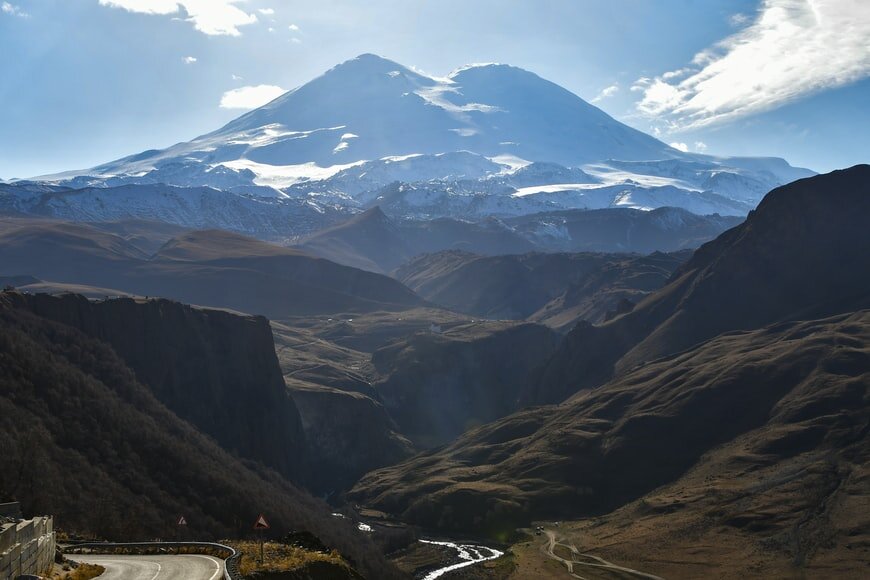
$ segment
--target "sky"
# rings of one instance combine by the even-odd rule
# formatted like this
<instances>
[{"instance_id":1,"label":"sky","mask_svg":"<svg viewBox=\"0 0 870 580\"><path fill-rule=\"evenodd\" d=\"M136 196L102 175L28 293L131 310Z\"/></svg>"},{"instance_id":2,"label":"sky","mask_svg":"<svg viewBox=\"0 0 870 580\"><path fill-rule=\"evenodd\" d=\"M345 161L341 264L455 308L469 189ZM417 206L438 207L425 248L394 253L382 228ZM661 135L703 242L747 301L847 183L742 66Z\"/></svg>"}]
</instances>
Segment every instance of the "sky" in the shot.
<instances>
[{"instance_id":1,"label":"sky","mask_svg":"<svg viewBox=\"0 0 870 580\"><path fill-rule=\"evenodd\" d=\"M4 0L2 0L0 0L0 178L27 177L94 166L123 156L192 139L362 53L375 53L433 76L443 76L463 64L497 62L520 66L567 88L619 120L684 150L719 155L779 156L796 165L824 171L870 161L870 3L864 0Z\"/></svg>"}]
</instances>

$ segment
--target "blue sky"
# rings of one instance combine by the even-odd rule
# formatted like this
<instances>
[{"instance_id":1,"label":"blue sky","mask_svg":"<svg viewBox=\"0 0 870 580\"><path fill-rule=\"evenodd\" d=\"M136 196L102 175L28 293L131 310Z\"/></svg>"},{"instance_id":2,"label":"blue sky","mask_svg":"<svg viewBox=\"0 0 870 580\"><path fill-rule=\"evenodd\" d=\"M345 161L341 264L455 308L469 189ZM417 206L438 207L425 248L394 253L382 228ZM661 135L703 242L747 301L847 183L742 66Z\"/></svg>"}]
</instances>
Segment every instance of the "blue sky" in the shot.
<instances>
[{"instance_id":1,"label":"blue sky","mask_svg":"<svg viewBox=\"0 0 870 580\"><path fill-rule=\"evenodd\" d=\"M472 62L502 62L526 68L567 88L622 121L689 150L725 155L773 155L821 171L870 161L870 2L863 0L384 0L0 0L0 178L23 177L90 166L147 149L160 148L211 131L245 111L225 106L249 106L281 89L290 89L359 54L373 52L437 76Z\"/></svg>"}]
</instances>

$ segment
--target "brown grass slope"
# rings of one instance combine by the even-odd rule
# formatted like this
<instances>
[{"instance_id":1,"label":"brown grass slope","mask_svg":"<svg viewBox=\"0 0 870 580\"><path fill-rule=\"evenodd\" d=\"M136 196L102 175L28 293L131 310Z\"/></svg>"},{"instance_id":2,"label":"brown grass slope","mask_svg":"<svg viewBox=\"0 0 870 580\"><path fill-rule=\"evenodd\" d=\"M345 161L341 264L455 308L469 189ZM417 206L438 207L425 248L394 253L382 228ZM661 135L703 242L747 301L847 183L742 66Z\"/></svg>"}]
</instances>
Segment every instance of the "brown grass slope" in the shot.
<instances>
[{"instance_id":1,"label":"brown grass slope","mask_svg":"<svg viewBox=\"0 0 870 580\"><path fill-rule=\"evenodd\" d=\"M384 214L377 206L345 222L318 232L302 240L299 247L310 253L342 264L380 273L388 273L416 255L450 249L461 249L489 255L524 252L534 250L534 244L513 232L496 220L486 220L479 223L467 222L445 218L423 221L393 219Z\"/></svg>"},{"instance_id":2,"label":"brown grass slope","mask_svg":"<svg viewBox=\"0 0 870 580\"><path fill-rule=\"evenodd\" d=\"M745 222L701 247L689 262L676 272L668 285L648 297L631 312L601 326L579 325L569 334L558 353L526 395L526 403L559 403L581 388L594 387L623 372L661 356L680 351L727 331L756 328L782 320L814 318L870 307L870 270L866 264L870 251L870 165L859 166L801 180L771 191Z\"/></svg>"},{"instance_id":3,"label":"brown grass slope","mask_svg":"<svg viewBox=\"0 0 870 580\"><path fill-rule=\"evenodd\" d=\"M21 501L25 512L55 514L57 524L65 530L97 534L105 538L123 540L171 537L178 531L175 522L182 513L190 524L187 532L201 540L245 534L258 513L268 513L275 534L298 528L311 531L352 558L371 578L395 577L374 546L350 526L330 516L327 506L291 485L274 472L230 454L161 404L107 344L72 328L21 310L4 297L0 298L0 431L5 451L0 456L0 497Z\"/></svg>"},{"instance_id":4,"label":"brown grass slope","mask_svg":"<svg viewBox=\"0 0 870 580\"><path fill-rule=\"evenodd\" d=\"M523 411L470 432L447 447L365 476L350 494L354 500L422 525L460 532L477 531L504 538L514 527L539 518L567 519L605 514L676 480L696 466L714 461L718 466L707 475L715 478L704 493L717 494L697 506L713 519L706 524L736 527L760 543L788 537L796 523L804 530L816 529L836 543L858 532L867 541L866 515L836 520L823 508L835 500L850 505L866 505L870 484L866 472L870 442L870 310L814 321L782 323L765 329L726 334L686 352L643 366L596 390L582 392L561 405ZM764 467L769 477L758 490L767 493L754 508L753 497L744 491L742 508L728 504L739 474ZM800 471L800 465L815 465L813 473ZM777 507L768 513L765 504Z\"/></svg>"},{"instance_id":5,"label":"brown grass slope","mask_svg":"<svg viewBox=\"0 0 870 580\"><path fill-rule=\"evenodd\" d=\"M6 218L0 225L0 275L12 276L26 274L58 284L74 284L115 289L132 294L167 297L189 303L226 308L277 318L294 315L400 309L422 304L422 300L395 280L376 274L340 265L293 250L219 230L189 232L170 240L153 256L146 255L133 243L121 236L90 225Z\"/></svg>"},{"instance_id":6,"label":"brown grass slope","mask_svg":"<svg viewBox=\"0 0 870 580\"><path fill-rule=\"evenodd\" d=\"M519 255L481 256L465 252L447 251L416 257L395 271L395 277L427 300L453 310L487 318L524 319L531 317L563 329L585 316L593 322L599 322L624 299L640 300L645 294L664 286L672 272L686 260L689 255L656 253L648 256L590 253L532 253Z\"/></svg>"}]
</instances>

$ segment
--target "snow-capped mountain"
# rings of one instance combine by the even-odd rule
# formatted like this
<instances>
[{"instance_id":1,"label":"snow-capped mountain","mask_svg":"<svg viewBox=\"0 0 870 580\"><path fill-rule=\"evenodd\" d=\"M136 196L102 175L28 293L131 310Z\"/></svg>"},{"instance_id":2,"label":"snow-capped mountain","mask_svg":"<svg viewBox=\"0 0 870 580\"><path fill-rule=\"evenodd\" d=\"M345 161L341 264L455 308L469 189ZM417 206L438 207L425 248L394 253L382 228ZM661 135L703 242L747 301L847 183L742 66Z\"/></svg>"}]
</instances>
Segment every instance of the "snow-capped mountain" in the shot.
<instances>
[{"instance_id":1,"label":"snow-capped mountain","mask_svg":"<svg viewBox=\"0 0 870 580\"><path fill-rule=\"evenodd\" d=\"M103 188L134 184L213 188L248 199L269 198L261 207L305 203L322 209L336 207L355 212L379 202L404 217L475 216L512 216L549 210L618 207L646 209L673 205L696 213L746 215L770 188L813 173L774 158L718 158L683 153L650 136L622 124L570 92L525 70L497 64L465 66L442 78L430 77L378 56L362 54L213 132L163 150L150 150L89 169L34 179L73 188ZM165 196L154 199L162 215L172 215ZM189 220L190 205L181 204L176 221ZM69 196L83 204L89 196Z\"/></svg>"}]
</instances>

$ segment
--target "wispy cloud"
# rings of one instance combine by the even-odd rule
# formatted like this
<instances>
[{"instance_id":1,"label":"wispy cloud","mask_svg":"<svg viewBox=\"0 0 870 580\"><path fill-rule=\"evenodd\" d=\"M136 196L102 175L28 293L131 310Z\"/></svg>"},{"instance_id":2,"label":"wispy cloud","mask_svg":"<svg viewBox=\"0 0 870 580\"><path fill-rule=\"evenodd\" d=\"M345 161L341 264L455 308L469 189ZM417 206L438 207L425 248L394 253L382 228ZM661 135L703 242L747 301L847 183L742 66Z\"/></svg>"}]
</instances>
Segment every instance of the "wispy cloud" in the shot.
<instances>
[{"instance_id":1,"label":"wispy cloud","mask_svg":"<svg viewBox=\"0 0 870 580\"><path fill-rule=\"evenodd\" d=\"M186 14L185 20L192 23L197 30L208 35L223 35L236 36L240 35L239 27L257 22L257 15L247 13L235 5L244 0L99 0L100 5L124 9L131 12L155 15L168 15L182 12Z\"/></svg>"},{"instance_id":2,"label":"wispy cloud","mask_svg":"<svg viewBox=\"0 0 870 580\"><path fill-rule=\"evenodd\" d=\"M870 76L870 3L865 0L764 0L756 20L740 31L696 55L690 66L653 78L640 78L630 90L644 94L636 106L641 113L667 121L672 130L693 129L772 109L809 94L847 84Z\"/></svg>"},{"instance_id":3,"label":"wispy cloud","mask_svg":"<svg viewBox=\"0 0 870 580\"><path fill-rule=\"evenodd\" d=\"M247 110L259 107L271 101L285 93L286 89L272 85L258 85L254 86L245 86L225 92L222 97L220 103L220 108L231 109L243 109Z\"/></svg>"},{"instance_id":4,"label":"wispy cloud","mask_svg":"<svg viewBox=\"0 0 870 580\"><path fill-rule=\"evenodd\" d=\"M190 65L196 63L198 59L196 57L190 56L186 56L182 58L182 61L186 64Z\"/></svg>"},{"instance_id":5,"label":"wispy cloud","mask_svg":"<svg viewBox=\"0 0 870 580\"><path fill-rule=\"evenodd\" d=\"M617 93L620 89L619 85L616 83L602 89L596 97L592 99L591 103L597 103L604 99L611 97Z\"/></svg>"},{"instance_id":6,"label":"wispy cloud","mask_svg":"<svg viewBox=\"0 0 870 580\"><path fill-rule=\"evenodd\" d=\"M689 148L687 144L682 142L670 142L669 146L680 151L684 152L684 153L689 151Z\"/></svg>"},{"instance_id":7,"label":"wispy cloud","mask_svg":"<svg viewBox=\"0 0 870 580\"><path fill-rule=\"evenodd\" d=\"M296 32L300 31L300 27L298 25L294 24L290 24L288 28L289 28L290 31Z\"/></svg>"},{"instance_id":8,"label":"wispy cloud","mask_svg":"<svg viewBox=\"0 0 870 580\"><path fill-rule=\"evenodd\" d=\"M9 2L3 2L0 5L0 11L6 14L23 18L29 18L30 16L27 12L23 11L20 6L12 4Z\"/></svg>"},{"instance_id":9,"label":"wispy cloud","mask_svg":"<svg viewBox=\"0 0 870 580\"><path fill-rule=\"evenodd\" d=\"M275 11L271 8L262 8L257 11L261 14L269 16L274 15Z\"/></svg>"},{"instance_id":10,"label":"wispy cloud","mask_svg":"<svg viewBox=\"0 0 870 580\"><path fill-rule=\"evenodd\" d=\"M751 18L747 15L742 13L735 13L729 17L729 22L733 27L737 28L743 26L749 22Z\"/></svg>"}]
</instances>

